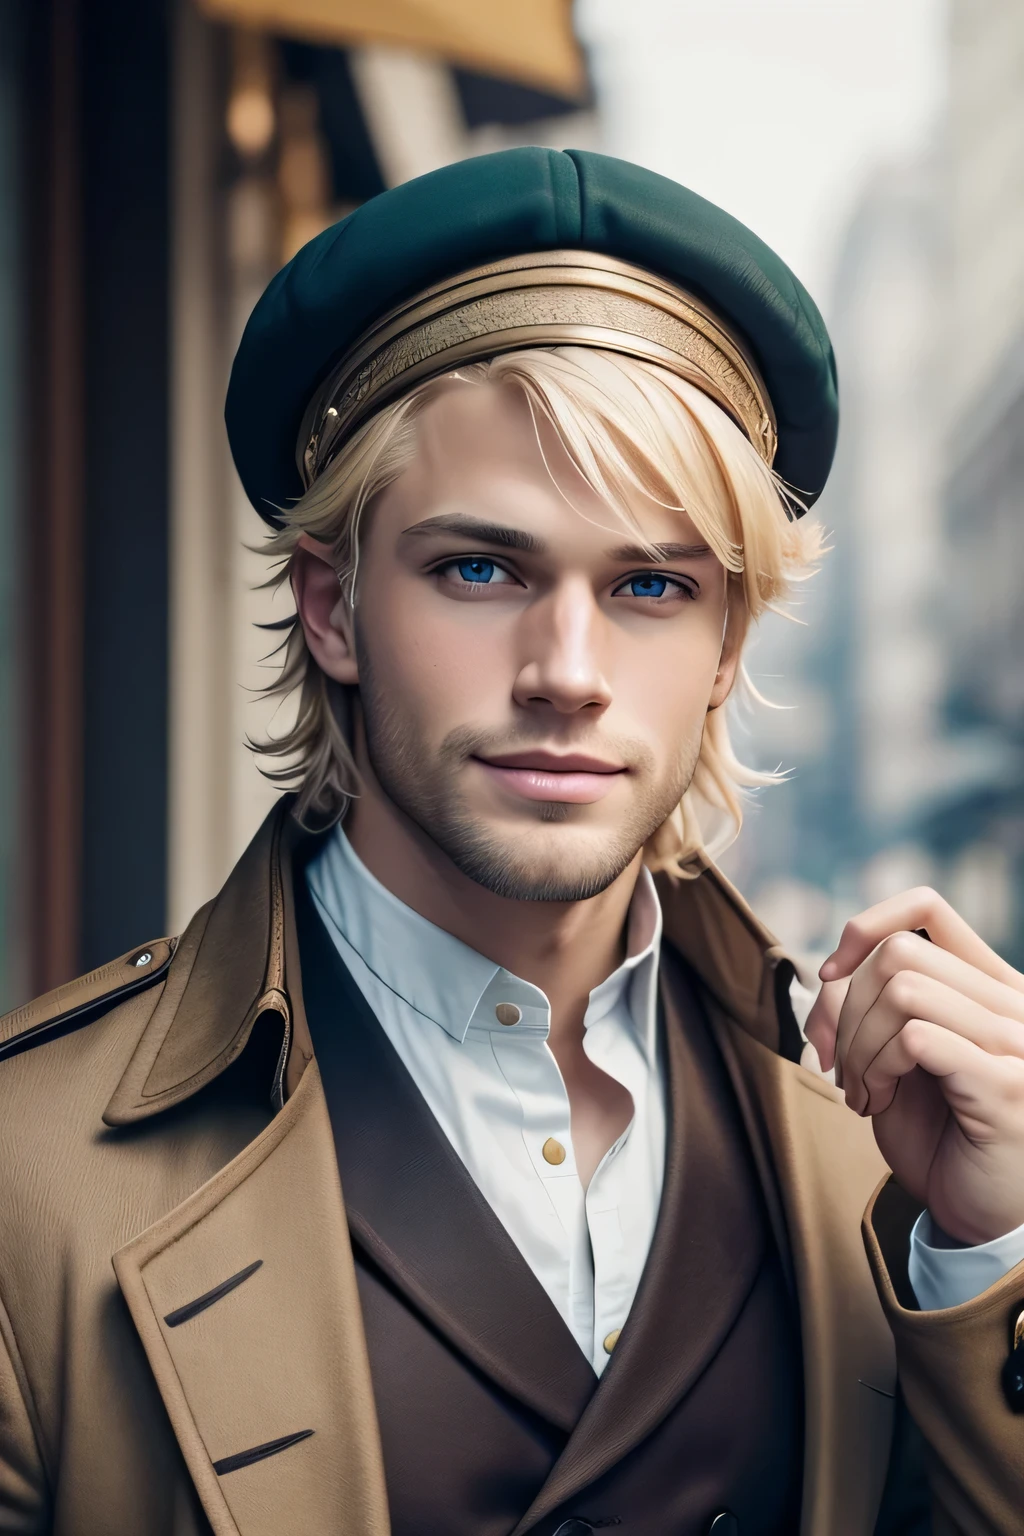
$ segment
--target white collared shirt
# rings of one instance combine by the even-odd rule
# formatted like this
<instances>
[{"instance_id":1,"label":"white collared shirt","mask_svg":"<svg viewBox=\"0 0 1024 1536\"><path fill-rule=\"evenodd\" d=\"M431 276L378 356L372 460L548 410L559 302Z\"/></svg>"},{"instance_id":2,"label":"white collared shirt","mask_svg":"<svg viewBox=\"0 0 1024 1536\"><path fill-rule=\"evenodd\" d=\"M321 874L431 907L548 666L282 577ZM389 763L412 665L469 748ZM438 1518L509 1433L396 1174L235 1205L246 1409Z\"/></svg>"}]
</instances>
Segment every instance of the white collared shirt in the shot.
<instances>
[{"instance_id":1,"label":"white collared shirt","mask_svg":"<svg viewBox=\"0 0 1024 1536\"><path fill-rule=\"evenodd\" d=\"M577 1175L570 1130L569 1100L556 1062L547 1044L551 1011L545 993L488 960L399 901L365 868L338 827L306 871L310 890L338 951L448 1139L599 1374L632 1304L648 1254L661 1199L666 1142L666 1090L657 1037L657 979L662 917L652 878L643 870L630 909L626 961L590 994L583 1046L592 1061L630 1092L634 1119L601 1161L585 1193ZM982 1293L1024 1258L1024 1226L990 1243L968 1248L940 1246L926 1212L911 1230L910 1281L923 1311L957 1306ZM518 1023L502 1025L494 1010L503 1003L519 1010ZM561 1163L551 1163L552 1142L566 1155Z\"/></svg>"},{"instance_id":2,"label":"white collared shirt","mask_svg":"<svg viewBox=\"0 0 1024 1536\"><path fill-rule=\"evenodd\" d=\"M666 1099L657 1028L657 980L662 917L652 878L643 870L629 910L626 960L590 994L584 1021L584 1048L591 1061L630 1092L634 1110L630 1124L601 1160L585 1192L578 1176L571 1135L569 1098L548 1040L551 1007L543 991L488 960L399 901L363 865L338 827L307 870L309 889L339 953L447 1137L599 1375L632 1305L650 1247L661 1199L666 1145Z\"/></svg>"}]
</instances>

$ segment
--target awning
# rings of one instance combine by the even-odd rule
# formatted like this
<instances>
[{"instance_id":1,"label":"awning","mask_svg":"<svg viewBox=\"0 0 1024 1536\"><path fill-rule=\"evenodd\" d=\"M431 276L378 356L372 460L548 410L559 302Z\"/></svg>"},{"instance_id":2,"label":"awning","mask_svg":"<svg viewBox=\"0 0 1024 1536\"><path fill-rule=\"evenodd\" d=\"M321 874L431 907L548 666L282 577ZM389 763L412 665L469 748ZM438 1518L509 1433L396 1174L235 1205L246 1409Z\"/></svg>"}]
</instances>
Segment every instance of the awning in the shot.
<instances>
[{"instance_id":1,"label":"awning","mask_svg":"<svg viewBox=\"0 0 1024 1536\"><path fill-rule=\"evenodd\" d=\"M585 70L573 32L570 0L199 0L200 7L211 19L323 44L383 43L427 52L475 71L521 82L572 100L585 94Z\"/></svg>"}]
</instances>

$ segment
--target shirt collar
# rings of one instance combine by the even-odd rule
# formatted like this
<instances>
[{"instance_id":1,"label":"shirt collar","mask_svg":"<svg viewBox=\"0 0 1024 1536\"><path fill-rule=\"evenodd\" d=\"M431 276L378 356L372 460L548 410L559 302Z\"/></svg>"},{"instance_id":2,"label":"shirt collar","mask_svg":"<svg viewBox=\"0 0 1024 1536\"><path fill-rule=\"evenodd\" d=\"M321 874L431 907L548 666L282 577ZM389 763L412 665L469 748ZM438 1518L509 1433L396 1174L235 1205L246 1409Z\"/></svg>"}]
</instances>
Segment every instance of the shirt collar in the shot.
<instances>
[{"instance_id":1,"label":"shirt collar","mask_svg":"<svg viewBox=\"0 0 1024 1536\"><path fill-rule=\"evenodd\" d=\"M654 1064L657 1048L657 983L663 919L656 887L650 871L644 866L641 870L630 905L627 922L627 955L621 965L591 992L585 1022L587 1029L609 1015L625 994L629 1012L650 1064Z\"/></svg>"},{"instance_id":2,"label":"shirt collar","mask_svg":"<svg viewBox=\"0 0 1024 1536\"><path fill-rule=\"evenodd\" d=\"M306 879L323 917L385 987L462 1044L471 1029L548 1034L550 1007L543 990L500 967L399 900L361 862L339 824L307 867ZM663 917L653 880L644 867L629 907L626 960L591 993L585 1023L588 1029L612 1012L624 996L649 1058L655 1050L656 980ZM503 1002L519 1009L520 1019L512 1028L502 1024L494 1010Z\"/></svg>"}]
</instances>

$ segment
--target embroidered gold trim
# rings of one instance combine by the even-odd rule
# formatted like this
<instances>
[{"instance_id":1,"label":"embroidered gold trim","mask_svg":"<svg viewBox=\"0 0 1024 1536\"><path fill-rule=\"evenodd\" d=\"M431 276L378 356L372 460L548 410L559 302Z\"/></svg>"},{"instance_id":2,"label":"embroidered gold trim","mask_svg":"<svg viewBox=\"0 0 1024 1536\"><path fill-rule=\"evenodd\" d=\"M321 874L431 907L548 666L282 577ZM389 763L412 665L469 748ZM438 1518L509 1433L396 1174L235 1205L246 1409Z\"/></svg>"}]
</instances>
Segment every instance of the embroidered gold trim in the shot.
<instances>
[{"instance_id":1,"label":"embroidered gold trim","mask_svg":"<svg viewBox=\"0 0 1024 1536\"><path fill-rule=\"evenodd\" d=\"M743 346L700 300L644 269L590 252L566 250L510 258L462 273L419 294L389 312L362 335L346 353L308 407L299 439L297 462L307 488L323 471L344 439L376 412L420 381L503 352L531 347L566 345L599 347L661 364L703 390L733 418L770 466L777 444L775 416L765 386Z\"/></svg>"}]
</instances>

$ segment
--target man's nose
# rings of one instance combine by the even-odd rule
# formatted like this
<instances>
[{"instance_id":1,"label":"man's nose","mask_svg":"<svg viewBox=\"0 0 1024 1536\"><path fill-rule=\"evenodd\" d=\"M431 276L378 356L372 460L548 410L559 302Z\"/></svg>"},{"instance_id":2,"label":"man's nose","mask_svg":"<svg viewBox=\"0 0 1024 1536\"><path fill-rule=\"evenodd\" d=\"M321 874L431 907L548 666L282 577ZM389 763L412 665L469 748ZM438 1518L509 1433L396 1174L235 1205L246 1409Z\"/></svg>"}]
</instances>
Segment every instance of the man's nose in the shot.
<instances>
[{"instance_id":1,"label":"man's nose","mask_svg":"<svg viewBox=\"0 0 1024 1536\"><path fill-rule=\"evenodd\" d=\"M603 626L601 612L590 585L582 579L558 585L538 603L531 604L522 617L523 661L512 691L516 703L526 707L549 706L560 713L571 714L583 709L603 711L612 700L600 653Z\"/></svg>"}]
</instances>

